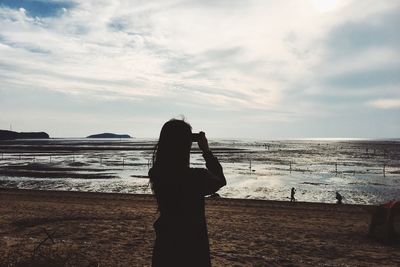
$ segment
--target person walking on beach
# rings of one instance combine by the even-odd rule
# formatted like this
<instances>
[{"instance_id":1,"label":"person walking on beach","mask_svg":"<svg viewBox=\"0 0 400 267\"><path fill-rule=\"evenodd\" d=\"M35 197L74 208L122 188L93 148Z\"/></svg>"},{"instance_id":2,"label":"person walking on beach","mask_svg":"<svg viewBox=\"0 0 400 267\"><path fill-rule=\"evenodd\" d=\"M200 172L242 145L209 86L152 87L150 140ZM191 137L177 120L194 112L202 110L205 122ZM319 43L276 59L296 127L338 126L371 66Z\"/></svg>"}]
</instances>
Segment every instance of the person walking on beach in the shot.
<instances>
[{"instance_id":1,"label":"person walking on beach","mask_svg":"<svg viewBox=\"0 0 400 267\"><path fill-rule=\"evenodd\" d=\"M153 250L152 267L167 266L193 266L204 267L211 266L209 245L205 214L205 196L213 194L227 184L224 176L222 167L217 159L210 151L205 133L192 134L191 126L183 120L172 119L163 125L153 157L153 166L149 171L150 183L158 205L159 217L154 224L156 238ZM202 153L207 168L190 168L190 153L192 141L196 141Z\"/></svg>"},{"instance_id":2,"label":"person walking on beach","mask_svg":"<svg viewBox=\"0 0 400 267\"><path fill-rule=\"evenodd\" d=\"M336 192L336 196L337 204L342 204L342 200L343 198L339 192Z\"/></svg>"},{"instance_id":3,"label":"person walking on beach","mask_svg":"<svg viewBox=\"0 0 400 267\"><path fill-rule=\"evenodd\" d=\"M290 203L291 202L295 202L296 201L295 196L296 190L293 186L291 189Z\"/></svg>"}]
</instances>

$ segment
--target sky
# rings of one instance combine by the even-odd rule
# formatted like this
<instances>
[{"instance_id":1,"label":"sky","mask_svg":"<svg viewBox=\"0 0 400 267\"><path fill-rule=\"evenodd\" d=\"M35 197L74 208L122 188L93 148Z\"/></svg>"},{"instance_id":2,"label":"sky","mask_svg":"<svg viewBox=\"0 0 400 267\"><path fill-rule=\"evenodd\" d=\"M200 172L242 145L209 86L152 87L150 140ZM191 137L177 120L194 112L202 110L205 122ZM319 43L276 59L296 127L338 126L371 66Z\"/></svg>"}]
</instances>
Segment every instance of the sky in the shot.
<instances>
[{"instance_id":1,"label":"sky","mask_svg":"<svg viewBox=\"0 0 400 267\"><path fill-rule=\"evenodd\" d=\"M0 0L0 129L12 129L16 131L46 131L52 137L80 137L103 132L124 133L143 138L158 136L163 123L172 118L185 117L195 131L205 130L209 138L248 138L271 139L312 138L400 138L400 0L289 0L285 1L273 0L158 0Z\"/></svg>"}]
</instances>

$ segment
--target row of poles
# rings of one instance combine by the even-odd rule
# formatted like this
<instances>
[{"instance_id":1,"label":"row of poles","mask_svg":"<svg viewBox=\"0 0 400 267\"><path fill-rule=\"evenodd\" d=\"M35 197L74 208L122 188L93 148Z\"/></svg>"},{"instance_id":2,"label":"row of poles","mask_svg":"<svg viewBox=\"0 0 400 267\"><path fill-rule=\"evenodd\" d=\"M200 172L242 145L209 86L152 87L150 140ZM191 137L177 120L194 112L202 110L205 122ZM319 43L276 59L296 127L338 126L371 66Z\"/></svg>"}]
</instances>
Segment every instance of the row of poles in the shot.
<instances>
[{"instance_id":1,"label":"row of poles","mask_svg":"<svg viewBox=\"0 0 400 267\"><path fill-rule=\"evenodd\" d=\"M387 164L385 162L383 165L383 170L382 168L383 174L383 176L386 177L386 168ZM252 169L252 161L253 160L249 159L249 170L253 172L254 172L256 171ZM337 176L338 172L338 165L339 164L335 163L335 173ZM293 169L292 168L292 162L289 162L289 172L291 173ZM356 171L354 169L353 174L354 176L356 172Z\"/></svg>"},{"instance_id":2,"label":"row of poles","mask_svg":"<svg viewBox=\"0 0 400 267\"><path fill-rule=\"evenodd\" d=\"M249 167L250 171L254 172L255 170L252 169L252 161L253 160L249 159ZM386 168L387 164L384 164L383 167L383 175L385 178L386 174ZM339 164L335 163L335 170L336 176L338 173L338 165ZM101 166L103 163L103 157L101 156L99 156L99 162ZM292 162L289 162L289 168L290 174L292 171ZM149 169L151 165L151 159L148 159L147 165ZM122 165L124 168L125 164L125 157L122 157ZM32 161L32 162L36 162L36 156L33 156ZM52 157L50 154L49 158L49 162L52 163ZM1 153L1 159L4 160L4 153ZM72 162L75 162L75 155L73 155L72 158ZM21 155L18 155L19 160L23 159L22 158ZM354 176L355 174L355 169L354 171Z\"/></svg>"},{"instance_id":3,"label":"row of poles","mask_svg":"<svg viewBox=\"0 0 400 267\"><path fill-rule=\"evenodd\" d=\"M149 170L152 165L152 159L148 159L147 162L147 166ZM99 161L100 165L103 165L103 156L99 156ZM125 157L122 157L121 161L123 168L125 165ZM36 156L34 156L31 158L33 163L37 162L36 161ZM52 163L53 158L51 157L53 156L49 155L49 163ZM72 162L75 162L75 155L72 155ZM4 160L4 153L1 153L1 159ZM18 155L18 159L21 160L22 160L22 156L20 155Z\"/></svg>"},{"instance_id":4,"label":"row of poles","mask_svg":"<svg viewBox=\"0 0 400 267\"><path fill-rule=\"evenodd\" d=\"M101 156L99 156L99 162L101 166L103 163L103 157ZM36 156L34 156L28 159L32 159L32 162L36 162ZM53 159L51 155L49 155L49 163L52 163ZM125 157L122 157L122 164L124 167L125 163ZM4 153L1 153L1 160L4 160ZM75 162L75 155L72 155L72 162ZM19 160L22 160L22 155L19 155L17 156ZM25 159L27 158L26 156Z\"/></svg>"}]
</instances>

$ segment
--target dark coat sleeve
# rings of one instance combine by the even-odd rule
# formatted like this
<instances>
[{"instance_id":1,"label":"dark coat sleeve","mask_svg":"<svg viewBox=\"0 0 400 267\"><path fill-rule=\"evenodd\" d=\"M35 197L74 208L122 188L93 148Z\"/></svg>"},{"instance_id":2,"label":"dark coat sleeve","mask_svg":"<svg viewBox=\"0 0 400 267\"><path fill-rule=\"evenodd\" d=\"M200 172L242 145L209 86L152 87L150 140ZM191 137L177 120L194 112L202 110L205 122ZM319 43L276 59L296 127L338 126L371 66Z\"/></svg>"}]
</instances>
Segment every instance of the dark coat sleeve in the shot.
<instances>
[{"instance_id":1,"label":"dark coat sleeve","mask_svg":"<svg viewBox=\"0 0 400 267\"><path fill-rule=\"evenodd\" d=\"M209 151L202 154L206 162L207 169L202 169L201 174L201 178L203 186L203 195L210 195L218 191L222 187L226 185L226 180L223 171L222 167L217 158Z\"/></svg>"}]
</instances>

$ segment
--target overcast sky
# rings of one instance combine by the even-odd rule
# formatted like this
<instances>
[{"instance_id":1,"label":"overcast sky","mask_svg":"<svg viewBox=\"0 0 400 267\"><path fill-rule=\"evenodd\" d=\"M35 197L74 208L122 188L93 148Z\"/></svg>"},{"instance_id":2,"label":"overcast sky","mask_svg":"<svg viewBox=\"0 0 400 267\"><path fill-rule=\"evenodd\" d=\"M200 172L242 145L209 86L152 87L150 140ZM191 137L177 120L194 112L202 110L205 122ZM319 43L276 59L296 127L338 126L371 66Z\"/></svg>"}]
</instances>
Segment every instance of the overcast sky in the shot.
<instances>
[{"instance_id":1,"label":"overcast sky","mask_svg":"<svg viewBox=\"0 0 400 267\"><path fill-rule=\"evenodd\" d=\"M127 133L137 137L157 137L162 124L170 118L184 115L195 131L205 130L209 137L252 138L274 139L281 138L345 137L364 138L400 137L400 1L396 0L306 0L300 1L200 0L194 1L152 0L52 0L0 0L0 129L12 129L18 131L46 131L53 137L77 137L102 132Z\"/></svg>"}]
</instances>

